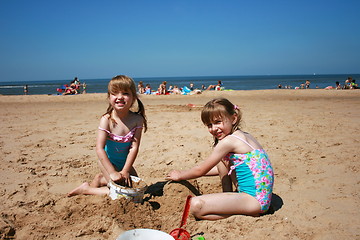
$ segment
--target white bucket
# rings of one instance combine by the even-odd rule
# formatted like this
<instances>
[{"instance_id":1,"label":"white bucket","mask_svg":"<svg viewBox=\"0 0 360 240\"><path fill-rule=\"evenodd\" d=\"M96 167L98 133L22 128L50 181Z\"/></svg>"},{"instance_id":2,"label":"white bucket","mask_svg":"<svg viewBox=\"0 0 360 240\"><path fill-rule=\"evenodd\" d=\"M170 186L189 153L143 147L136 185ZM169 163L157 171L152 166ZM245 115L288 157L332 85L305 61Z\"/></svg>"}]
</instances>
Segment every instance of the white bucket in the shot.
<instances>
[{"instance_id":1,"label":"white bucket","mask_svg":"<svg viewBox=\"0 0 360 240\"><path fill-rule=\"evenodd\" d=\"M174 240L174 238L170 235L164 232L156 230L150 229L134 229L125 232L119 236L116 240Z\"/></svg>"},{"instance_id":2,"label":"white bucket","mask_svg":"<svg viewBox=\"0 0 360 240\"><path fill-rule=\"evenodd\" d=\"M113 182L114 181L109 181L108 186L110 191L109 193L109 197L113 200L125 197L125 198L133 201L134 202L138 203L142 202L144 194L147 188L147 186L144 181L140 178L134 176L130 176L133 184L133 188L131 188L119 185Z\"/></svg>"}]
</instances>

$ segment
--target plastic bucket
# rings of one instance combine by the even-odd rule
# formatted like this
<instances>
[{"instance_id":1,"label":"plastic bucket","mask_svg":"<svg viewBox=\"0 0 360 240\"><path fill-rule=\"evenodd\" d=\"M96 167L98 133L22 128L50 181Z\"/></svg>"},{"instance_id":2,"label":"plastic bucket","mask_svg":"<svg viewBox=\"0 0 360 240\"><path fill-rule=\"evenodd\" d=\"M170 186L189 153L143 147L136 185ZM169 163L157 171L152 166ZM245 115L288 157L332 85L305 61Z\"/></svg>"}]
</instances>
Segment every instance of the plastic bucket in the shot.
<instances>
[{"instance_id":1,"label":"plastic bucket","mask_svg":"<svg viewBox=\"0 0 360 240\"><path fill-rule=\"evenodd\" d=\"M134 229L125 232L119 236L116 240L174 240L174 238L168 234L164 232L156 230L150 229Z\"/></svg>"},{"instance_id":2,"label":"plastic bucket","mask_svg":"<svg viewBox=\"0 0 360 240\"><path fill-rule=\"evenodd\" d=\"M133 184L133 188L131 188L123 186L117 184L112 181L109 181L108 186L110 191L109 193L109 197L113 200L121 198L125 198L137 203L141 203L143 199L144 194L147 188L147 186L144 181L140 178L133 176L131 176L132 184Z\"/></svg>"}]
</instances>

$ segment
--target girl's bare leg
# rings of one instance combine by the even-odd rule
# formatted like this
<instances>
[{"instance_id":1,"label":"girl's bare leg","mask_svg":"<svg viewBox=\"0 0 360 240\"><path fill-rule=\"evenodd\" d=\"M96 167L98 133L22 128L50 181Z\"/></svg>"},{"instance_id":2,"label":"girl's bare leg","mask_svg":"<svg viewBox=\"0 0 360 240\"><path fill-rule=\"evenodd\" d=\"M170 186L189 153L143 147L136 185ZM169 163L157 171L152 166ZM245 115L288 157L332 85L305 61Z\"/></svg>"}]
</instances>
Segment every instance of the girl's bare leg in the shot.
<instances>
[{"instance_id":1,"label":"girl's bare leg","mask_svg":"<svg viewBox=\"0 0 360 240\"><path fill-rule=\"evenodd\" d=\"M261 210L259 202L252 196L245 193L235 193L228 192L224 193L220 193L210 194L194 197L191 200L191 204L190 211L195 217L199 219L210 220L214 220L223 219L233 215L240 215L259 216Z\"/></svg>"},{"instance_id":2,"label":"girl's bare leg","mask_svg":"<svg viewBox=\"0 0 360 240\"><path fill-rule=\"evenodd\" d=\"M68 193L67 196L69 197L82 194L87 195L108 195L109 193L109 189L107 186L107 184L110 179L110 177L106 170L103 166L99 160L99 167L102 173L97 174L94 178L90 184L86 182L77 187ZM136 170L132 167L130 173L131 175L136 176L137 176L137 174Z\"/></svg>"},{"instance_id":3,"label":"girl's bare leg","mask_svg":"<svg viewBox=\"0 0 360 240\"><path fill-rule=\"evenodd\" d=\"M77 195L82 195L80 194L89 195L107 195L109 194L109 190L108 187L91 187L89 183L86 182L82 184L68 193L67 196L70 197Z\"/></svg>"},{"instance_id":4,"label":"girl's bare leg","mask_svg":"<svg viewBox=\"0 0 360 240\"><path fill-rule=\"evenodd\" d=\"M219 176L222 184L223 192L232 192L232 177L231 179L229 175L228 177L229 168L230 170L229 164L222 161L215 166L207 173L206 172L205 176Z\"/></svg>"},{"instance_id":5,"label":"girl's bare leg","mask_svg":"<svg viewBox=\"0 0 360 240\"><path fill-rule=\"evenodd\" d=\"M107 175L107 173L101 164L99 164L100 170L103 172L96 175L90 184L87 182L84 183L79 186L68 193L67 196L69 197L82 194L87 195L105 195L109 194L109 190L107 186L107 181L105 177L104 176L104 170Z\"/></svg>"},{"instance_id":6,"label":"girl's bare leg","mask_svg":"<svg viewBox=\"0 0 360 240\"><path fill-rule=\"evenodd\" d=\"M204 175L207 176L218 176L219 174L217 167L218 166L214 166L209 172Z\"/></svg>"},{"instance_id":7,"label":"girl's bare leg","mask_svg":"<svg viewBox=\"0 0 360 240\"><path fill-rule=\"evenodd\" d=\"M107 182L105 178L102 173L100 173L96 175L90 185L92 187L97 188L105 186L107 186Z\"/></svg>"},{"instance_id":8,"label":"girl's bare leg","mask_svg":"<svg viewBox=\"0 0 360 240\"><path fill-rule=\"evenodd\" d=\"M222 161L217 164L217 167L220 179L222 184L222 188L223 192L232 192L233 190L232 186L232 182L231 178L228 174L230 167L229 163L227 162Z\"/></svg>"},{"instance_id":9,"label":"girl's bare leg","mask_svg":"<svg viewBox=\"0 0 360 240\"><path fill-rule=\"evenodd\" d=\"M101 171L102 175L105 179L107 185L107 181L108 183L110 179L109 173L108 172L102 164L100 160L98 160L98 165Z\"/></svg>"}]
</instances>

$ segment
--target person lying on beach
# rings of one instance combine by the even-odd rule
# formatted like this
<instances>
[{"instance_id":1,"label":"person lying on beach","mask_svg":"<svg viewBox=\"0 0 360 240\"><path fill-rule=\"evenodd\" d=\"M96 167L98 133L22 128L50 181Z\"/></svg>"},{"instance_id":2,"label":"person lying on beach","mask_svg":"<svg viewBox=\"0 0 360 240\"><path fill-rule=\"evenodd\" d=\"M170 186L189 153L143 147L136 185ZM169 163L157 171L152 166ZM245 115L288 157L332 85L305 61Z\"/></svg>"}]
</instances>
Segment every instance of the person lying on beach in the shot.
<instances>
[{"instance_id":1,"label":"person lying on beach","mask_svg":"<svg viewBox=\"0 0 360 240\"><path fill-rule=\"evenodd\" d=\"M222 81L220 80L218 80L218 84L216 85L209 85L207 89L208 90L214 90L218 91L222 90Z\"/></svg>"},{"instance_id":2,"label":"person lying on beach","mask_svg":"<svg viewBox=\"0 0 360 240\"><path fill-rule=\"evenodd\" d=\"M69 197L80 194L95 195L104 195L109 194L109 189L107 185L111 179L116 183L123 183L127 186L131 186L131 180L130 175L137 176L136 172L133 165L138 153L143 127L145 132L147 129L147 122L145 114L145 109L143 104L137 96L135 84L131 78L123 75L120 75L113 78L108 85L108 97L109 105L105 114L101 117L96 142L96 150L99 160L100 173L96 175L91 183L85 182L68 193ZM137 113L129 110L137 100L138 109Z\"/></svg>"},{"instance_id":3,"label":"person lying on beach","mask_svg":"<svg viewBox=\"0 0 360 240\"><path fill-rule=\"evenodd\" d=\"M66 87L65 92L64 91L63 95L71 95L78 94L77 88L75 84L73 83L69 86L71 87Z\"/></svg>"},{"instance_id":4,"label":"person lying on beach","mask_svg":"<svg viewBox=\"0 0 360 240\"><path fill-rule=\"evenodd\" d=\"M223 193L217 193L198 196L192 198L190 208L191 213L198 219L211 220L223 219L233 215L244 215L257 216L268 211L271 201L274 177L273 169L267 154L258 141L251 135L241 130L239 126L241 119L241 112L238 106L233 104L228 100L224 98L218 98L212 100L205 105L201 113L202 122L206 125L210 134L213 135L215 142L213 151L207 159L198 165L188 170L173 170L167 175L166 179L176 181L194 179L202 176L219 175L221 180ZM233 183L236 188L236 192L233 192Z\"/></svg>"},{"instance_id":5,"label":"person lying on beach","mask_svg":"<svg viewBox=\"0 0 360 240\"><path fill-rule=\"evenodd\" d=\"M179 89L177 85L175 85L172 90L172 93L175 94L181 94L181 90Z\"/></svg>"}]
</instances>

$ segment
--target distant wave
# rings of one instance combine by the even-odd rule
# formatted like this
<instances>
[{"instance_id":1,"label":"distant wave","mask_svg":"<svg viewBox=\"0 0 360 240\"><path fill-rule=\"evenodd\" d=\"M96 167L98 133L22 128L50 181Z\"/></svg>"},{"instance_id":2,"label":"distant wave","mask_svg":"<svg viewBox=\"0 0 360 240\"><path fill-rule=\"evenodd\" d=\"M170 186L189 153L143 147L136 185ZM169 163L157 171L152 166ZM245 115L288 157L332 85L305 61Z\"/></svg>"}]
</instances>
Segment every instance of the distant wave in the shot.
<instances>
[{"instance_id":1,"label":"distant wave","mask_svg":"<svg viewBox=\"0 0 360 240\"><path fill-rule=\"evenodd\" d=\"M33 87L59 87L59 84L54 84L38 85L34 85L28 84L28 86ZM0 88L6 89L17 88L22 88L26 85L12 85L6 86L8 85L2 86L0 84Z\"/></svg>"},{"instance_id":2,"label":"distant wave","mask_svg":"<svg viewBox=\"0 0 360 240\"><path fill-rule=\"evenodd\" d=\"M5 89L18 88L23 88L23 86L0 86L0 89Z\"/></svg>"}]
</instances>

